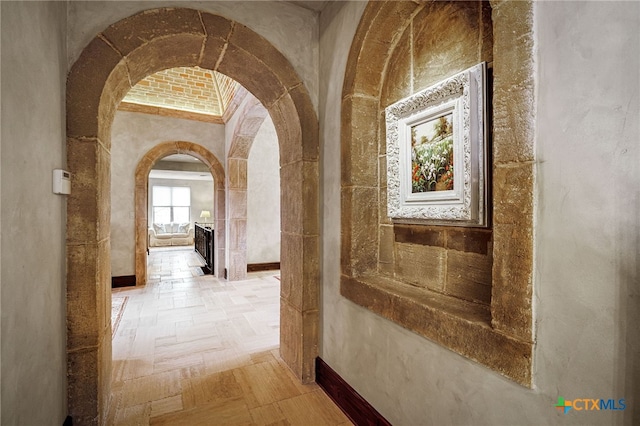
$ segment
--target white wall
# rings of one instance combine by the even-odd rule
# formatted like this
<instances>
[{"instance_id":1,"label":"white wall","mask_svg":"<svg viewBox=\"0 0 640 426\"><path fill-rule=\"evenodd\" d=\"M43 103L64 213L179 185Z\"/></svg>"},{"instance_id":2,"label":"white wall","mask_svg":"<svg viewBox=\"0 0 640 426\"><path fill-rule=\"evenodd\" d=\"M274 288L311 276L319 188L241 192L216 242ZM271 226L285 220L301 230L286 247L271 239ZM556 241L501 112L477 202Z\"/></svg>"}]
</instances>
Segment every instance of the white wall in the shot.
<instances>
[{"instance_id":1,"label":"white wall","mask_svg":"<svg viewBox=\"0 0 640 426\"><path fill-rule=\"evenodd\" d=\"M323 260L321 357L394 424L640 424L638 318L639 189L640 169L638 118L640 29L639 2L539 2L535 6L538 76L536 141L538 158L536 223L535 308L537 335L534 363L534 389L526 389L481 366L345 300L339 295L340 151L339 109L346 57L364 5L360 3L331 4L321 15L320 44L320 94L323 200ZM560 395L566 399L581 398L627 399L626 411L572 412L564 416L553 407Z\"/></svg>"},{"instance_id":2,"label":"white wall","mask_svg":"<svg viewBox=\"0 0 640 426\"><path fill-rule=\"evenodd\" d=\"M195 143L204 146L213 153L224 167L224 139L225 125L215 124L146 114L117 111L112 128L111 169L111 253L112 276L124 276L135 275L135 228L134 205L135 171L138 163L147 152L160 143L171 141L183 141Z\"/></svg>"},{"instance_id":3,"label":"white wall","mask_svg":"<svg viewBox=\"0 0 640 426\"><path fill-rule=\"evenodd\" d=\"M1 331L1 424L18 425L62 424L66 416L66 353L65 218L66 206L65 196L52 194L52 169L65 167L65 115L66 45L65 40L66 2L1 2L1 129L0 190L2 195L1 214Z\"/></svg>"},{"instance_id":4,"label":"white wall","mask_svg":"<svg viewBox=\"0 0 640 426\"><path fill-rule=\"evenodd\" d=\"M254 138L248 160L247 195L247 264L280 262L280 193L279 146L275 128L271 119L268 115Z\"/></svg>"},{"instance_id":5,"label":"white wall","mask_svg":"<svg viewBox=\"0 0 640 426\"><path fill-rule=\"evenodd\" d=\"M348 338L344 334L345 330L330 317L337 312L342 312L345 305L350 306L350 302L340 296L339 291L340 269L340 215L341 155L340 138L342 89L349 49L366 2L336 2L325 8L321 14L320 27L320 69L321 73L319 103L319 123L321 154L320 159L321 204L322 212L321 222L322 228L322 282L320 291L322 301L319 348L321 357L339 372L340 365L333 358L333 352L340 349L333 346ZM327 308L333 305L337 311Z\"/></svg>"},{"instance_id":6,"label":"white wall","mask_svg":"<svg viewBox=\"0 0 640 426\"><path fill-rule=\"evenodd\" d=\"M537 3L536 11L539 58L537 123L538 187L536 247L536 285L538 329L537 368L537 386L552 396L558 392L568 396L588 395L631 399L628 411L609 416L612 423L640 424L640 334L638 330L640 303L640 134L639 130L640 62L640 2L571 2ZM573 416L595 424L595 416Z\"/></svg>"}]
</instances>

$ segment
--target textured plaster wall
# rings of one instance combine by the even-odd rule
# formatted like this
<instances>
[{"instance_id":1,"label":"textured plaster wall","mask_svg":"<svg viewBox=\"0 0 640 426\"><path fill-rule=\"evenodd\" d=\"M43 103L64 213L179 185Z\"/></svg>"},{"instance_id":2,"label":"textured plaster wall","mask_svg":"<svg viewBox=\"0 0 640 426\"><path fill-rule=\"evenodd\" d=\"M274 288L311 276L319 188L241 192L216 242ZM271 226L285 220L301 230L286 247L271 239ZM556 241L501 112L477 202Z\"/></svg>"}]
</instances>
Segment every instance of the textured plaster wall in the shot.
<instances>
[{"instance_id":1,"label":"textured plaster wall","mask_svg":"<svg viewBox=\"0 0 640 426\"><path fill-rule=\"evenodd\" d=\"M115 117L112 129L111 194L111 276L122 276L135 275L135 232L134 203L135 171L138 163L145 153L161 142L184 141L198 144L208 148L224 165L224 139L225 125L206 123L154 115L118 111Z\"/></svg>"},{"instance_id":2,"label":"textured plaster wall","mask_svg":"<svg viewBox=\"0 0 640 426\"><path fill-rule=\"evenodd\" d=\"M62 424L66 416L65 244L65 196L52 194L52 169L65 167L65 110L66 52L65 32L66 20L66 2L1 2L1 84L2 88L1 163L1 284L1 414L1 424Z\"/></svg>"},{"instance_id":3,"label":"textured plaster wall","mask_svg":"<svg viewBox=\"0 0 640 426\"><path fill-rule=\"evenodd\" d=\"M321 295L322 299L321 322L320 356L345 378L349 379L345 374L347 365L346 354L342 354L341 346L351 338L346 335L348 324L344 324L334 315L351 322L351 310L360 311L355 306L340 295L340 185L341 181L340 144L340 107L345 70L350 46L366 2L337 2L329 5L321 14L320 29L320 70L323 77L320 82L319 111L321 147L322 235L322 276ZM374 320L381 320L375 316L370 316Z\"/></svg>"},{"instance_id":4,"label":"textured plaster wall","mask_svg":"<svg viewBox=\"0 0 640 426\"><path fill-rule=\"evenodd\" d=\"M340 211L339 108L346 58L364 4L360 3L331 4L322 14L320 33L320 102L323 198L323 260L321 357L394 424L639 424L638 353L638 261L640 224L638 190L640 156L638 150L639 41L637 29L640 24L639 3L581 2L542 2L535 5L535 32L537 40L537 179L535 291L535 315L537 326L533 390L526 389L475 363L453 353L345 300L339 294L339 229ZM559 396L567 398L627 398L626 411L572 412L564 416L553 407Z\"/></svg>"},{"instance_id":5,"label":"textured plaster wall","mask_svg":"<svg viewBox=\"0 0 640 426\"><path fill-rule=\"evenodd\" d=\"M537 296L538 338L537 362L539 374L538 386L552 397L556 391L567 397L585 395L629 399L625 413L573 416L586 422L640 424L640 334L637 327L640 317L640 133L639 129L640 65L640 2L594 2L572 3L537 3L539 55L537 131L538 177L536 292Z\"/></svg>"},{"instance_id":6,"label":"textured plaster wall","mask_svg":"<svg viewBox=\"0 0 640 426\"><path fill-rule=\"evenodd\" d=\"M247 193L247 264L263 263L280 261L280 187L278 139L272 120L267 116L254 139L248 159Z\"/></svg>"},{"instance_id":7,"label":"textured plaster wall","mask_svg":"<svg viewBox=\"0 0 640 426\"><path fill-rule=\"evenodd\" d=\"M314 12L285 2L261 1L180 1L152 0L148 1L74 1L69 3L69 38L68 61L69 67L73 64L82 50L95 36L109 25L144 10L167 7L191 8L216 14L240 22L270 41L291 63L303 81L311 97L312 103L317 107L318 69L317 18Z\"/></svg>"}]
</instances>

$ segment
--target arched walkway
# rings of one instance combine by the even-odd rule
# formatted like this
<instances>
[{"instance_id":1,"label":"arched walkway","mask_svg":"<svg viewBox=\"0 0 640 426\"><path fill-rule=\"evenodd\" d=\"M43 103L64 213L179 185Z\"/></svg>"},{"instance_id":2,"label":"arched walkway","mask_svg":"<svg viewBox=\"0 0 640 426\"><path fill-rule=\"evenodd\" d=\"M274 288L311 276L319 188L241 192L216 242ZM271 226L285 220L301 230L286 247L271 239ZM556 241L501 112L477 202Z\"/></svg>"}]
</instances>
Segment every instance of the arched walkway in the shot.
<instances>
[{"instance_id":1,"label":"arched walkway","mask_svg":"<svg viewBox=\"0 0 640 426\"><path fill-rule=\"evenodd\" d=\"M216 248L214 262L216 266L215 274L220 278L224 272L224 265L225 243L224 239L225 215L224 205L225 189L225 176L224 169L215 155L202 146L193 142L166 142L158 145L148 151L138 164L135 173L135 223L136 227L135 252L136 283L146 283L147 271L148 188L148 176L154 164L163 157L174 154L187 154L199 159L207 166L214 179L214 236Z\"/></svg>"},{"instance_id":2,"label":"arched walkway","mask_svg":"<svg viewBox=\"0 0 640 426\"><path fill-rule=\"evenodd\" d=\"M257 99L253 98L246 105L240 116L240 121L235 125L227 159L228 181L227 185L229 209L232 213L229 219L229 252L228 279L232 281L245 279L247 275L247 248L246 244L247 224L247 194L248 158L252 144L259 129L267 116L268 112Z\"/></svg>"},{"instance_id":3,"label":"arched walkway","mask_svg":"<svg viewBox=\"0 0 640 426\"><path fill-rule=\"evenodd\" d=\"M319 238L318 120L309 96L301 80L287 59L264 38L243 25L219 16L190 9L166 8L142 12L111 25L89 43L71 69L67 82L67 147L68 167L73 176L72 191L67 203L67 342L69 414L79 424L101 424L109 402L111 362L110 286L110 132L117 105L135 83L158 70L179 66L198 66L223 73L236 80L260 100L272 118L277 132L280 147L282 219L281 226L281 320L280 355L298 378L305 382L314 381L314 364L318 346Z\"/></svg>"}]
</instances>

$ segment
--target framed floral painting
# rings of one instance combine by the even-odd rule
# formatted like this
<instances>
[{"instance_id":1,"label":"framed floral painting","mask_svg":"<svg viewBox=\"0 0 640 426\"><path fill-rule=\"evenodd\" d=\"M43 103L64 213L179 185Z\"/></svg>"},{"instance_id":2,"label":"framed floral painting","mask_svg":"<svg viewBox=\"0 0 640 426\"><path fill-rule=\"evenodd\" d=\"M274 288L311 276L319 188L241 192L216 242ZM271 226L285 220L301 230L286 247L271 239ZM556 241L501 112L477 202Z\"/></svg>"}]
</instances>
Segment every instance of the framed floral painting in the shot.
<instances>
[{"instance_id":1,"label":"framed floral painting","mask_svg":"<svg viewBox=\"0 0 640 426\"><path fill-rule=\"evenodd\" d=\"M387 144L387 181L389 217L398 222L411 222L483 227L487 226L487 176L486 109L486 64L482 63L393 104L386 109Z\"/></svg>"}]
</instances>

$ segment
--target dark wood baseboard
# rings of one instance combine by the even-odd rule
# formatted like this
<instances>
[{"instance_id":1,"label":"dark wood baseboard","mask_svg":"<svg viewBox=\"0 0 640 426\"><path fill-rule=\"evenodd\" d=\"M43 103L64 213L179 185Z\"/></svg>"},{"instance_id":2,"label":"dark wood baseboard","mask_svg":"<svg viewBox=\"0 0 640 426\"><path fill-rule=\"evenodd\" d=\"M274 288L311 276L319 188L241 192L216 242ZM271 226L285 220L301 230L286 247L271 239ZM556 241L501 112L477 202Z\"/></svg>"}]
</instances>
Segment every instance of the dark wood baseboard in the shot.
<instances>
[{"instance_id":1,"label":"dark wood baseboard","mask_svg":"<svg viewBox=\"0 0 640 426\"><path fill-rule=\"evenodd\" d=\"M126 276L112 277L112 288L118 288L123 287L136 286L136 276L134 275L129 275L131 276Z\"/></svg>"},{"instance_id":2,"label":"dark wood baseboard","mask_svg":"<svg viewBox=\"0 0 640 426\"><path fill-rule=\"evenodd\" d=\"M365 425L386 426L392 425L379 413L340 376L332 369L318 356L316 359L316 382L325 392L341 409L350 419L353 423L359 426Z\"/></svg>"},{"instance_id":3,"label":"dark wood baseboard","mask_svg":"<svg viewBox=\"0 0 640 426\"><path fill-rule=\"evenodd\" d=\"M247 272L267 271L274 270L279 270L280 268L280 262L273 262L269 263L262 263L248 264L247 267Z\"/></svg>"},{"instance_id":4,"label":"dark wood baseboard","mask_svg":"<svg viewBox=\"0 0 640 426\"><path fill-rule=\"evenodd\" d=\"M72 426L73 424L72 418L71 416L67 416L63 424L63 426Z\"/></svg>"}]
</instances>

